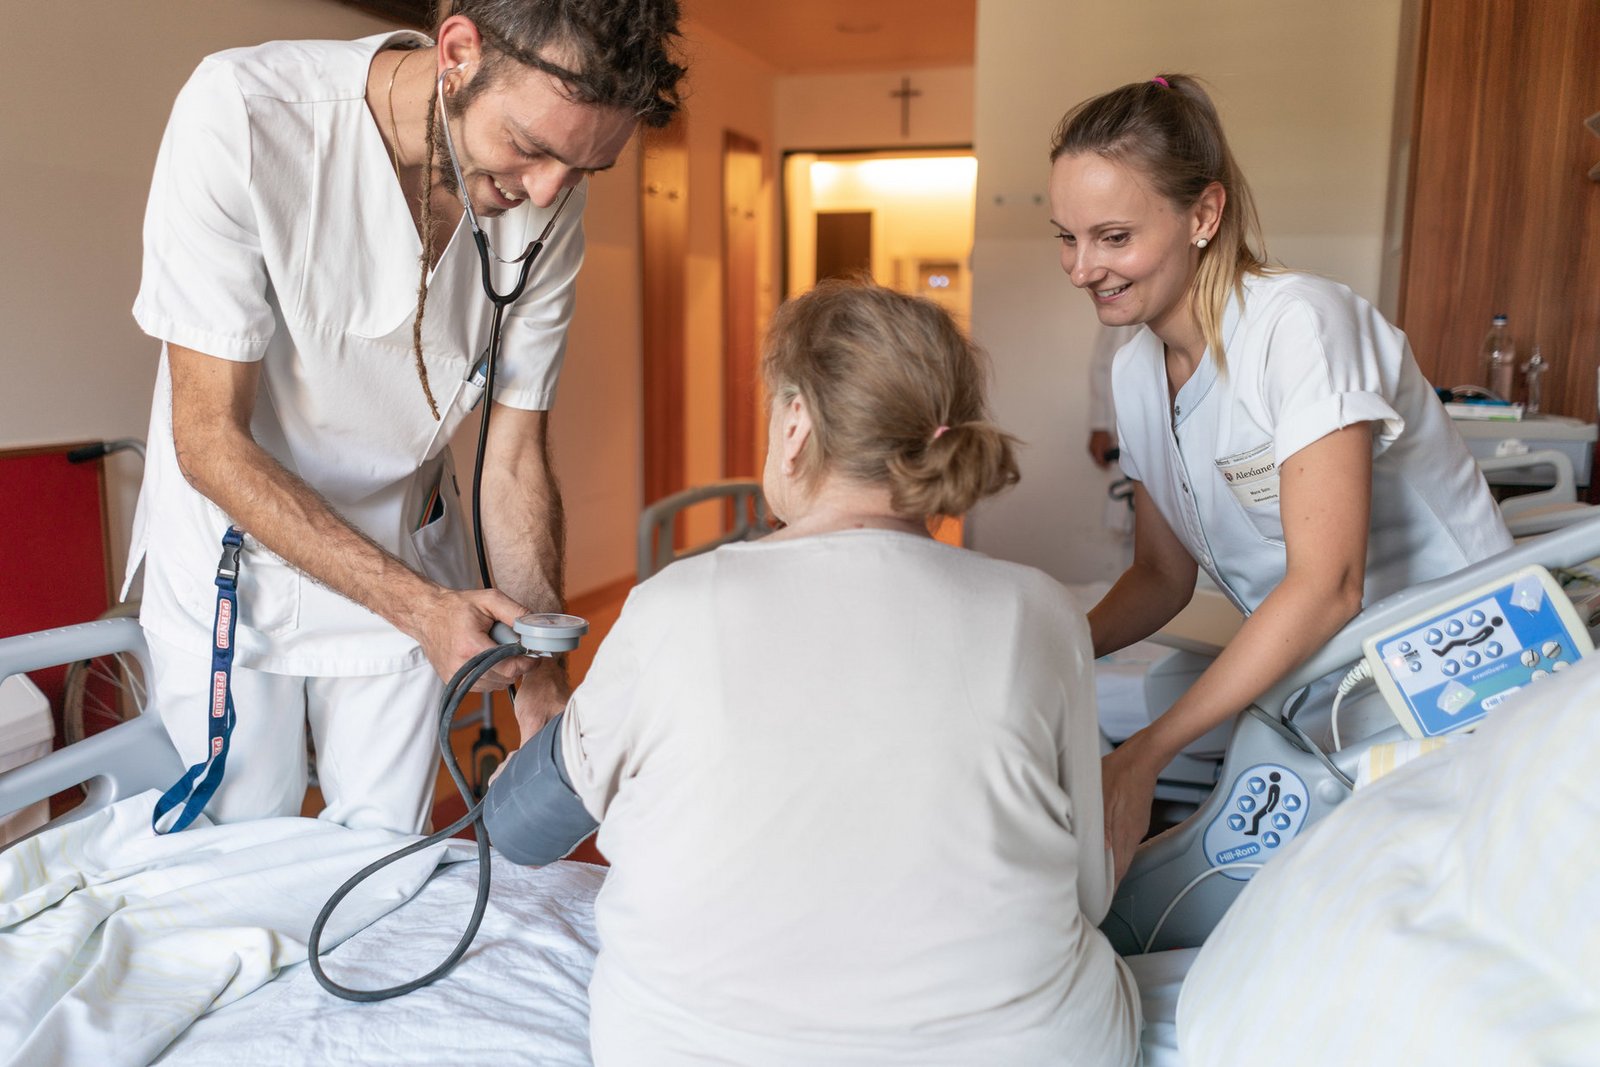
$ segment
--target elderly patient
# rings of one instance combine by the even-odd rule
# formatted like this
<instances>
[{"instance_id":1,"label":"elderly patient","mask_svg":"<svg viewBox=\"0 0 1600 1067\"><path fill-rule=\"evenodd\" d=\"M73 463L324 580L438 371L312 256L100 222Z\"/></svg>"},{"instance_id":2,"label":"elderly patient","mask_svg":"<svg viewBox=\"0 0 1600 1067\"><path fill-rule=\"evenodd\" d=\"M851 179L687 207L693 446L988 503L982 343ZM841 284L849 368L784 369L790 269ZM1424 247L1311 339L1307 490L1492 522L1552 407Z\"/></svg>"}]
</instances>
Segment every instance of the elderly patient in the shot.
<instances>
[{"instance_id":1,"label":"elderly patient","mask_svg":"<svg viewBox=\"0 0 1600 1067\"><path fill-rule=\"evenodd\" d=\"M981 355L937 305L870 285L827 282L777 312L762 365L771 406L764 493L784 528L768 537L679 562L637 588L566 711L515 756L489 793L489 827L494 844L518 862L549 862L601 820L599 844L614 866L595 906L602 945L590 990L592 1049L599 1064L1121 1064L1135 1062L1140 1010L1131 978L1097 928L1113 889L1103 829L1090 648L1085 620L1063 588L1041 572L935 542L929 520L961 513L1017 479L1011 439L988 422Z\"/></svg>"}]
</instances>

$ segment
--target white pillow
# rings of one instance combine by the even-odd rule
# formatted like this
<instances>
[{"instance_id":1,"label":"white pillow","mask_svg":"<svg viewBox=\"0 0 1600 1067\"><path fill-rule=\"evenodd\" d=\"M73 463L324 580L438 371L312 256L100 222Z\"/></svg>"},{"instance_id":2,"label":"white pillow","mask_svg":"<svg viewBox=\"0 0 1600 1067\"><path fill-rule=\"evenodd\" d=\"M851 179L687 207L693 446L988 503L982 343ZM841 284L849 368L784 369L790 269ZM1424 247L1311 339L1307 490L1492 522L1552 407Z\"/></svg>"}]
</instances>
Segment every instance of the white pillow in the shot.
<instances>
[{"instance_id":1,"label":"white pillow","mask_svg":"<svg viewBox=\"0 0 1600 1067\"><path fill-rule=\"evenodd\" d=\"M1600 656L1594 656L1510 700L1471 737L1400 769L1349 800L1257 873L1202 950L1186 981L1178 1007L1178 1041L1189 1067L1224 1064L1494 1065L1600 1063Z\"/></svg>"}]
</instances>

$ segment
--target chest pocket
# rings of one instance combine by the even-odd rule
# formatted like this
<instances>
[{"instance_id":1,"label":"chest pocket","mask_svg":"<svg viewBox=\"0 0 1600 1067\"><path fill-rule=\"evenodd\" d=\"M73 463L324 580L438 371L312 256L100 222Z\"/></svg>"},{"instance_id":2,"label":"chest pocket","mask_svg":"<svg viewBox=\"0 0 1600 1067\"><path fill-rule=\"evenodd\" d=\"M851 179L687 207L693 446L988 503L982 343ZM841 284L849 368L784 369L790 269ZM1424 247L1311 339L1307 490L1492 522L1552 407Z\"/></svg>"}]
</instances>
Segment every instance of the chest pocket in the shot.
<instances>
[{"instance_id":1,"label":"chest pocket","mask_svg":"<svg viewBox=\"0 0 1600 1067\"><path fill-rule=\"evenodd\" d=\"M1282 523L1279 474L1274 454L1273 443L1269 441L1214 460L1216 468L1234 501L1259 535L1267 540L1282 545L1284 539Z\"/></svg>"}]
</instances>

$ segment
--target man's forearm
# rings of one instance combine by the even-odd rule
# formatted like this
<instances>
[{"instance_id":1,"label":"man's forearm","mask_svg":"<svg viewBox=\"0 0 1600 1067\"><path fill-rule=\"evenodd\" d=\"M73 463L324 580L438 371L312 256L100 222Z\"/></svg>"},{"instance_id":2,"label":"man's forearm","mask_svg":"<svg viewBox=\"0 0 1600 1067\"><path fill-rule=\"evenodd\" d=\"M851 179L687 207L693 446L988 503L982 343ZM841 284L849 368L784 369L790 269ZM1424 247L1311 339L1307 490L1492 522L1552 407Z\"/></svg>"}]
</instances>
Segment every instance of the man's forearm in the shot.
<instances>
[{"instance_id":1,"label":"man's forearm","mask_svg":"<svg viewBox=\"0 0 1600 1067\"><path fill-rule=\"evenodd\" d=\"M480 513L495 586L533 611L561 611L565 605L564 588L565 524L559 486L545 456L534 461L485 475Z\"/></svg>"},{"instance_id":2,"label":"man's forearm","mask_svg":"<svg viewBox=\"0 0 1600 1067\"><path fill-rule=\"evenodd\" d=\"M185 476L196 489L223 510L250 535L307 576L371 610L408 633L416 606L433 595L438 588L345 521L322 497L246 435L225 431L179 442L178 461Z\"/></svg>"}]
</instances>

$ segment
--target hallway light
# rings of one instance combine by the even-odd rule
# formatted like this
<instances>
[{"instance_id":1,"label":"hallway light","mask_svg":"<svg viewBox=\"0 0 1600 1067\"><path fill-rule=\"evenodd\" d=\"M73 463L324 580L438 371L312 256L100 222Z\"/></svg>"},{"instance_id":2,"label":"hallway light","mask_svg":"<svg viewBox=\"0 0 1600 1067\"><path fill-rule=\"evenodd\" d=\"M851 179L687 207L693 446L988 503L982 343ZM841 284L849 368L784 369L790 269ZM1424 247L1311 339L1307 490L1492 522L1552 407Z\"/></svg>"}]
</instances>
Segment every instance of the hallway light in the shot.
<instances>
[{"instance_id":1,"label":"hallway light","mask_svg":"<svg viewBox=\"0 0 1600 1067\"><path fill-rule=\"evenodd\" d=\"M910 157L845 161L815 161L808 166L814 195L840 194L852 190L868 195L944 195L971 194L975 190L977 162L973 156L940 156L936 157Z\"/></svg>"}]
</instances>

